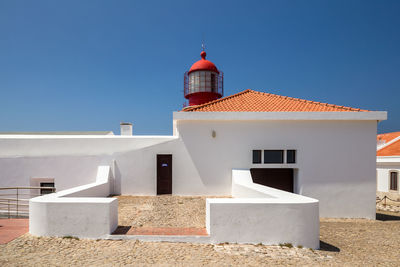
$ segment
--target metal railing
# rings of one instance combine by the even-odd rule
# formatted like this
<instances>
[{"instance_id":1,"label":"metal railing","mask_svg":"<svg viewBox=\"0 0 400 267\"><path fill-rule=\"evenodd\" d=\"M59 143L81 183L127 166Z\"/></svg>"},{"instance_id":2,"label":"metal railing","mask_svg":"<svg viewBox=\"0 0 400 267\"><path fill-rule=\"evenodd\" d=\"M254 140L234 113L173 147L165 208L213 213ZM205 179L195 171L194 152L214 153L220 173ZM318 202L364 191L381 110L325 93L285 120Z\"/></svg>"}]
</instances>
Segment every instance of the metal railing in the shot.
<instances>
[{"instance_id":1,"label":"metal railing","mask_svg":"<svg viewBox=\"0 0 400 267\"><path fill-rule=\"evenodd\" d=\"M399 205L400 203L400 201L399 200L395 200L390 198L385 195L383 198L381 198L377 196L376 199L376 204L377 204L383 201L382 205L383 205L385 208L387 204L387 200L388 200L395 203L395 205ZM392 202L391 204L393 204Z\"/></svg>"},{"instance_id":2,"label":"metal railing","mask_svg":"<svg viewBox=\"0 0 400 267\"><path fill-rule=\"evenodd\" d=\"M16 218L21 217L29 217L29 202L30 198L39 196L50 193L54 193L57 189L54 187L0 187L0 217Z\"/></svg>"}]
</instances>

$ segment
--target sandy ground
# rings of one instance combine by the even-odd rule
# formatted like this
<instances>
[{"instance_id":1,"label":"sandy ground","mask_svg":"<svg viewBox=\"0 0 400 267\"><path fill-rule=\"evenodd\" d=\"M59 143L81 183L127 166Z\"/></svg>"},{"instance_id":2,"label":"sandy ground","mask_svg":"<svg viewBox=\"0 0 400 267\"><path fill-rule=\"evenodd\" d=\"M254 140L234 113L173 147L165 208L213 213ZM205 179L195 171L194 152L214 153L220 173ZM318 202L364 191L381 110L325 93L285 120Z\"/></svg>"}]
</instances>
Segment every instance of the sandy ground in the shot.
<instances>
[{"instance_id":1,"label":"sandy ground","mask_svg":"<svg viewBox=\"0 0 400 267\"><path fill-rule=\"evenodd\" d=\"M5 245L0 245L0 266L126 266L133 265L146 266L151 265L172 266L240 266L295 265L318 266L322 265L337 266L400 266L400 218L399 213L381 212L377 215L378 220L348 219L321 219L320 237L321 243L321 250L312 250L304 248L292 248L284 246L243 245L235 244L221 244L217 245L157 242L140 242L132 240L117 241L103 240L81 240L70 238L40 238L31 236L27 234ZM204 225L204 198L189 198L173 197L155 200L151 198L120 199L122 213L119 219L121 223L128 225L156 226L191 227ZM130 217L129 213L134 210L140 215ZM185 216L185 220L176 218L181 215ZM173 203L175 207L165 203Z\"/></svg>"},{"instance_id":2,"label":"sandy ground","mask_svg":"<svg viewBox=\"0 0 400 267\"><path fill-rule=\"evenodd\" d=\"M205 227L205 199L208 197L182 197L166 195L161 196L146 196L142 197L128 196L117 196L119 205L118 212L118 221L120 226L149 227Z\"/></svg>"},{"instance_id":3,"label":"sandy ground","mask_svg":"<svg viewBox=\"0 0 400 267\"><path fill-rule=\"evenodd\" d=\"M391 212L398 213L399 217L400 215L400 202L398 201L392 201L388 200L384 201L385 200L381 200L377 203L376 207L378 211L386 211Z\"/></svg>"}]
</instances>

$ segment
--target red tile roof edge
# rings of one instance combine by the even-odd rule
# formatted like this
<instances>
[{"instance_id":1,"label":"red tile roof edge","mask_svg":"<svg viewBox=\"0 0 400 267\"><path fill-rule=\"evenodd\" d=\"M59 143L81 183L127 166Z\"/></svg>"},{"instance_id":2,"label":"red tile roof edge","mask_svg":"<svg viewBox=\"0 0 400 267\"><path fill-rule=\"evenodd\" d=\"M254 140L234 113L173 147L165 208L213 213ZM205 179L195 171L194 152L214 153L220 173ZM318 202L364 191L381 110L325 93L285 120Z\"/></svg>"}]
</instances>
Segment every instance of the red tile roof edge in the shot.
<instances>
[{"instance_id":1,"label":"red tile roof edge","mask_svg":"<svg viewBox=\"0 0 400 267\"><path fill-rule=\"evenodd\" d=\"M394 139L400 136L400 131L395 131L397 132L391 132L378 134L377 136L377 140L384 140L386 144L393 140Z\"/></svg>"},{"instance_id":2,"label":"red tile roof edge","mask_svg":"<svg viewBox=\"0 0 400 267\"><path fill-rule=\"evenodd\" d=\"M391 143L385 146L384 146L378 150L377 151L377 156L400 156L400 139L394 140L393 142L394 138ZM390 151L387 151L388 150Z\"/></svg>"},{"instance_id":3,"label":"red tile roof edge","mask_svg":"<svg viewBox=\"0 0 400 267\"><path fill-rule=\"evenodd\" d=\"M225 101L240 95L251 92L265 95L278 97L286 99L290 99L296 101L310 103L326 106L333 107L354 112L369 112L369 110L365 110L358 108L354 108L345 106L341 106L337 105L314 101L297 98L285 96L274 94L256 91L251 89L247 89L245 90L232 95L228 96L215 100L200 105L185 107L187 108L182 109L181 112L192 112L197 110L195 109L198 109L213 105L214 104Z\"/></svg>"},{"instance_id":4,"label":"red tile roof edge","mask_svg":"<svg viewBox=\"0 0 400 267\"><path fill-rule=\"evenodd\" d=\"M187 111L193 111L194 109L201 108L206 106L211 105L217 102L221 102L237 96L248 92L252 91L251 89L247 89L245 90L232 95L217 99L200 105L190 106L184 108L180 111L186 112Z\"/></svg>"}]
</instances>

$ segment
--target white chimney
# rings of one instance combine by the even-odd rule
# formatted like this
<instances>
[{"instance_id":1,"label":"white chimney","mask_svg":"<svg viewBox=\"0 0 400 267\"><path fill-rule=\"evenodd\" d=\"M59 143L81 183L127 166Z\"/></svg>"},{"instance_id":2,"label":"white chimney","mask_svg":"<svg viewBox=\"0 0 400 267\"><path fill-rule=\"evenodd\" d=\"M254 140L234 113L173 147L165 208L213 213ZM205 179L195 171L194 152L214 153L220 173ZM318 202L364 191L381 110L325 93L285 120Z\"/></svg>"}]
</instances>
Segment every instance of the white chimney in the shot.
<instances>
[{"instance_id":1,"label":"white chimney","mask_svg":"<svg viewBox=\"0 0 400 267\"><path fill-rule=\"evenodd\" d=\"M120 125L120 132L121 136L132 136L133 132L133 130L132 123L125 122L121 122Z\"/></svg>"},{"instance_id":2,"label":"white chimney","mask_svg":"<svg viewBox=\"0 0 400 267\"><path fill-rule=\"evenodd\" d=\"M383 137L378 137L377 144L377 150L378 150L383 146L386 144L385 140L381 139Z\"/></svg>"}]
</instances>

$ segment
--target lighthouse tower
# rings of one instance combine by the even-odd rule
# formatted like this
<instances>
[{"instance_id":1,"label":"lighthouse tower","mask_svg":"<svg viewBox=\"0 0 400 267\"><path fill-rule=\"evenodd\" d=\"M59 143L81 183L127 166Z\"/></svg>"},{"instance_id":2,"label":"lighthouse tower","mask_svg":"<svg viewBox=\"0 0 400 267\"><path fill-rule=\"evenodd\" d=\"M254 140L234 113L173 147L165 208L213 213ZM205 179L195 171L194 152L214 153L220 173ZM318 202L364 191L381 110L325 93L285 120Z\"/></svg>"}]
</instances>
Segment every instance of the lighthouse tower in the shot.
<instances>
[{"instance_id":1,"label":"lighthouse tower","mask_svg":"<svg viewBox=\"0 0 400 267\"><path fill-rule=\"evenodd\" d=\"M206 59L206 52L202 50L201 54L201 59L193 64L188 72L185 72L184 77L184 97L189 100L189 106L198 105L212 101L222 97L223 95L223 72L219 71L215 65L210 61Z\"/></svg>"}]
</instances>

